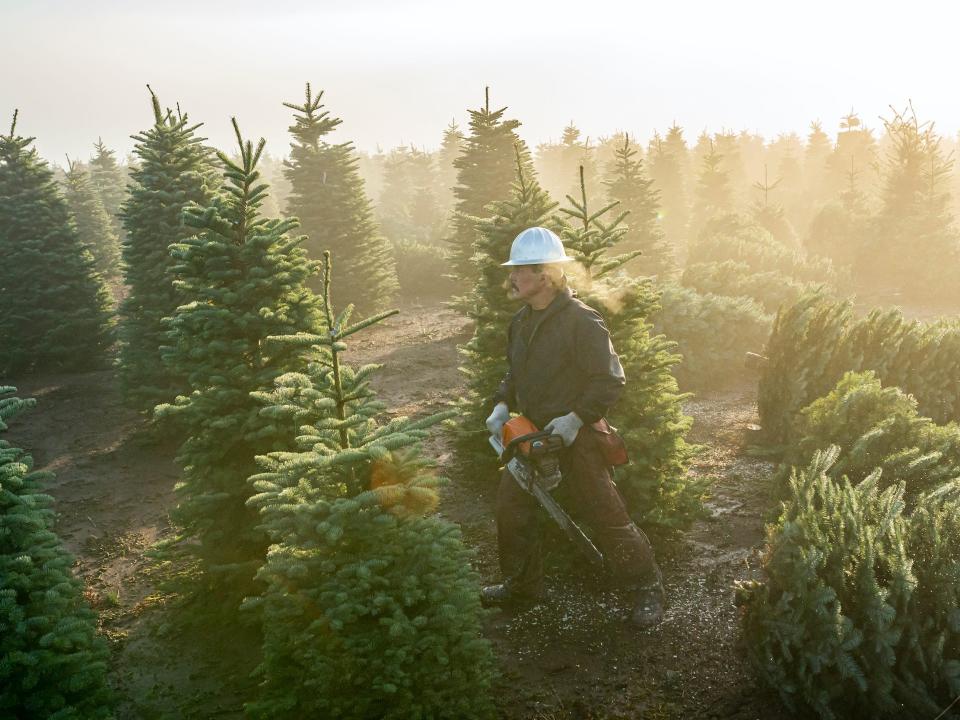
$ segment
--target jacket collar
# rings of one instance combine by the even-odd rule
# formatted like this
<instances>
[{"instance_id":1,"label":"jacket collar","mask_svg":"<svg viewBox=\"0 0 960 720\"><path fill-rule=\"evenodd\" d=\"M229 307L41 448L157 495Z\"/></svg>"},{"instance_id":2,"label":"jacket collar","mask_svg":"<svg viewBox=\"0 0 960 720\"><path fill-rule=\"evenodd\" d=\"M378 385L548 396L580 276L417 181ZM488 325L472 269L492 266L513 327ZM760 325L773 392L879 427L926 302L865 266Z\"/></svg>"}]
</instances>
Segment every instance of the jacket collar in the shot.
<instances>
[{"instance_id":1,"label":"jacket collar","mask_svg":"<svg viewBox=\"0 0 960 720\"><path fill-rule=\"evenodd\" d=\"M548 306L544 309L543 314L539 319L538 326L565 307L571 302L576 293L570 287L565 287L560 290ZM528 305L524 305L522 309L520 318L524 321L528 319L532 312L532 308Z\"/></svg>"}]
</instances>

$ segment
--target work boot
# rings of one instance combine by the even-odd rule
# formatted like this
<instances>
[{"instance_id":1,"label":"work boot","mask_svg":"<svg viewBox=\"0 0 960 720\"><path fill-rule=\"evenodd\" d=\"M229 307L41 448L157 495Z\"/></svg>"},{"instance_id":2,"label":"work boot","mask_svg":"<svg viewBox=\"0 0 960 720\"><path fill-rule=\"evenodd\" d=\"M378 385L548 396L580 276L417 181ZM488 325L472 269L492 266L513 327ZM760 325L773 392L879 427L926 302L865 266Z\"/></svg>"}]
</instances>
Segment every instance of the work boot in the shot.
<instances>
[{"instance_id":1,"label":"work boot","mask_svg":"<svg viewBox=\"0 0 960 720\"><path fill-rule=\"evenodd\" d=\"M513 590L510 585L504 583L482 587L480 594L481 603L484 607L523 606L536 605L539 601L539 595L533 595L526 593L519 593Z\"/></svg>"},{"instance_id":2,"label":"work boot","mask_svg":"<svg viewBox=\"0 0 960 720\"><path fill-rule=\"evenodd\" d=\"M652 627L660 623L663 619L665 599L665 592L661 582L657 582L637 588L633 607L630 617L631 622L637 627L643 629Z\"/></svg>"}]
</instances>

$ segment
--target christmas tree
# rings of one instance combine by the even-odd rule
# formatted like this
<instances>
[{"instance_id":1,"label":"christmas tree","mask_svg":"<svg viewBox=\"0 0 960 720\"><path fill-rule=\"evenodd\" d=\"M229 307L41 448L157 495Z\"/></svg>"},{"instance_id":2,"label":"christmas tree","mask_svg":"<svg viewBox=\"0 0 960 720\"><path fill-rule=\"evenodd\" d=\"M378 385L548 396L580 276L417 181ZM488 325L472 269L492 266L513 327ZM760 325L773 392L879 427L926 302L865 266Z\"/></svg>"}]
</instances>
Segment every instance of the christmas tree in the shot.
<instances>
[{"instance_id":1,"label":"christmas tree","mask_svg":"<svg viewBox=\"0 0 960 720\"><path fill-rule=\"evenodd\" d=\"M468 392L461 405L463 412L460 435L463 450L473 454L477 461L490 466L496 459L487 442L488 433L484 426L484 418L489 414L494 393L507 370L506 360L507 328L518 307L504 289L505 269L500 265L509 257L512 243L518 234L527 228L552 224L551 213L557 205L539 185L529 169L525 168L521 152L518 147L515 157L516 178L510 198L491 204L492 215L478 222L474 273L478 280L470 295L463 299L462 309L474 322L474 335L468 343L460 348L463 364L461 369L467 376Z\"/></svg>"},{"instance_id":2,"label":"christmas tree","mask_svg":"<svg viewBox=\"0 0 960 720\"><path fill-rule=\"evenodd\" d=\"M448 412L413 421L402 417L379 423L384 408L368 385L376 365L354 369L341 362L346 339L396 312L390 310L351 325L351 306L337 314L330 300L331 271L327 253L324 274L324 332L272 338L280 347L309 348L320 356L304 372L282 376L272 391L259 393L265 423L299 426L298 452L276 452L260 459L265 472L251 478L258 492L249 502L261 510L264 527L274 542L259 576L267 590L246 605L260 612L264 630L261 698L246 708L254 718L325 717L364 720L371 718L486 718L492 715L489 690L493 672L491 646L481 637L478 581L456 526L431 514L437 503L438 480L417 446L429 427L450 416Z\"/></svg>"},{"instance_id":3,"label":"christmas tree","mask_svg":"<svg viewBox=\"0 0 960 720\"><path fill-rule=\"evenodd\" d=\"M322 103L323 91L314 96L308 82L303 104L283 103L295 112L294 123L289 129L293 139L290 158L285 164L285 174L292 186L287 202L287 212L299 218L302 230L309 237L304 247L312 258L319 259L323 251L330 251L344 264L343 283L349 289L349 298L363 314L379 311L391 303L398 289L395 261L391 245L377 228L357 165L357 159L352 143L329 144L325 138L343 122L331 116Z\"/></svg>"},{"instance_id":4,"label":"christmas tree","mask_svg":"<svg viewBox=\"0 0 960 720\"><path fill-rule=\"evenodd\" d=\"M64 550L60 539L53 531L55 516L52 498L43 491L53 475L33 470L33 457L0 438L0 716L28 720L53 718L104 719L112 717L106 679L108 655L106 644L96 633L96 617L82 597L83 584L72 575L73 558ZM0 387L0 433L8 428L6 422L21 411L33 406L35 401L16 398L12 387Z\"/></svg>"},{"instance_id":5,"label":"christmas tree","mask_svg":"<svg viewBox=\"0 0 960 720\"><path fill-rule=\"evenodd\" d=\"M763 581L742 584L737 596L744 608L744 629L749 655L761 677L777 690L790 710L825 719L949 717L942 712L960 692L960 635L956 621L960 552L956 543L960 529L960 486L954 481L920 498L915 516L905 512L902 484L895 482L883 490L878 489L879 469L854 486L845 476L834 480L831 471L839 455L836 445L815 454L809 466L794 470L790 480L790 495L776 524L769 528Z\"/></svg>"},{"instance_id":6,"label":"christmas tree","mask_svg":"<svg viewBox=\"0 0 960 720\"><path fill-rule=\"evenodd\" d=\"M427 153L412 147L394 149L387 158L384 165L383 186L378 206L378 218L384 234L395 246L403 242L423 244L439 245L444 232L446 220L436 199L438 186L437 173L433 157Z\"/></svg>"},{"instance_id":7,"label":"christmas tree","mask_svg":"<svg viewBox=\"0 0 960 720\"><path fill-rule=\"evenodd\" d=\"M886 293L899 292L915 299L944 301L960 299L960 283L952 273L944 273L942 269L960 263L960 239L952 215L949 183L953 162L941 148L941 140L932 123L920 123L911 107L908 111L896 113L884 123L891 144L885 158L880 211L871 224L857 264L874 289Z\"/></svg>"},{"instance_id":8,"label":"christmas tree","mask_svg":"<svg viewBox=\"0 0 960 720\"><path fill-rule=\"evenodd\" d=\"M831 259L838 268L852 268L863 253L869 237L871 216L866 197L861 190L861 173L857 171L851 158L851 166L847 179L847 185L838 202L834 201L823 207L814 218L810 225L805 244L808 251Z\"/></svg>"},{"instance_id":9,"label":"christmas tree","mask_svg":"<svg viewBox=\"0 0 960 720\"><path fill-rule=\"evenodd\" d=\"M660 192L662 227L667 242L678 253L686 248L689 219L690 158L682 128L674 123L668 130L665 138L661 139L657 135L651 145L648 155L648 168L653 187Z\"/></svg>"},{"instance_id":10,"label":"christmas tree","mask_svg":"<svg viewBox=\"0 0 960 720\"><path fill-rule=\"evenodd\" d=\"M703 158L697 184L692 214L690 237L695 240L711 220L734 211L729 173L723 168L723 158L713 141L709 140L709 149Z\"/></svg>"},{"instance_id":11,"label":"christmas tree","mask_svg":"<svg viewBox=\"0 0 960 720\"><path fill-rule=\"evenodd\" d=\"M170 246L193 233L183 224L182 210L190 202L207 203L214 192L210 152L196 134L199 124L190 124L187 114L162 109L157 96L151 91L154 125L135 136L135 154L142 163L132 171L129 196L122 206L122 218L128 236L122 246L124 277L130 293L120 305L121 379L127 401L142 410L151 410L156 403L170 401L184 387L185 377L175 376L162 360L162 349L169 343L163 319L173 314L185 298L173 286L171 268L174 262L169 251Z\"/></svg>"},{"instance_id":12,"label":"christmas tree","mask_svg":"<svg viewBox=\"0 0 960 720\"><path fill-rule=\"evenodd\" d=\"M90 177L94 187L99 196L111 222L115 234L121 244L126 237L121 216L121 208L126 195L126 187L128 179L126 170L117 163L114 152L106 147L100 138L94 145L97 154L88 163Z\"/></svg>"},{"instance_id":13,"label":"christmas tree","mask_svg":"<svg viewBox=\"0 0 960 720\"><path fill-rule=\"evenodd\" d=\"M783 178L779 178L771 183L766 163L763 169L763 179L755 182L753 186L756 196L751 208L751 213L755 222L768 231L773 238L786 247L796 248L799 243L793 227L787 218L782 204L770 196L781 186Z\"/></svg>"},{"instance_id":14,"label":"christmas tree","mask_svg":"<svg viewBox=\"0 0 960 720\"><path fill-rule=\"evenodd\" d=\"M457 182L457 169L455 163L465 147L465 136L454 120L444 129L440 148L436 154L438 191L437 201L442 211L443 215L448 221L455 202L454 189Z\"/></svg>"},{"instance_id":15,"label":"christmas tree","mask_svg":"<svg viewBox=\"0 0 960 720\"><path fill-rule=\"evenodd\" d=\"M828 171L828 162L833 149L833 143L818 120L811 123L804 151L803 168L805 195L807 200L808 212L815 212L826 203L830 196L830 187L827 179Z\"/></svg>"},{"instance_id":16,"label":"christmas tree","mask_svg":"<svg viewBox=\"0 0 960 720\"><path fill-rule=\"evenodd\" d=\"M584 275L573 280L582 299L601 313L607 322L613 344L619 354L627 381L625 393L612 410L609 421L619 427L633 462L618 469L616 481L627 502L631 514L640 524L670 530L681 528L701 513L705 485L687 476L687 468L695 448L686 442L685 436L693 420L682 413L682 401L689 396L681 394L671 370L681 358L675 352L676 344L652 332L650 317L658 308L658 293L651 281L630 278L619 270L637 255L637 251L614 256L609 254L622 240L626 230L622 225L626 212L608 216L619 204L615 201L597 209L589 206L584 176L580 174L580 201L567 195L568 206L560 209L566 220L561 234L565 245L582 267Z\"/></svg>"},{"instance_id":17,"label":"christmas tree","mask_svg":"<svg viewBox=\"0 0 960 720\"><path fill-rule=\"evenodd\" d=\"M579 166L584 166L588 182L595 179L597 166L594 149L587 141L581 139L581 132L572 121L563 129L560 143L551 142L538 145L536 149L535 166L541 184L551 196L562 197L569 193L576 194L576 179Z\"/></svg>"},{"instance_id":18,"label":"christmas tree","mask_svg":"<svg viewBox=\"0 0 960 720\"><path fill-rule=\"evenodd\" d=\"M653 187L653 181L646 176L641 160L637 159L637 150L630 145L629 136L624 136L623 145L616 150L614 166L608 172L610 177L606 182L610 199L619 201L619 208L629 213L628 229L623 238L625 248L641 251L642 255L639 265L643 275L654 275L664 281L675 268L673 253L665 238L661 222L660 191Z\"/></svg>"},{"instance_id":19,"label":"christmas tree","mask_svg":"<svg viewBox=\"0 0 960 720\"><path fill-rule=\"evenodd\" d=\"M17 111L8 135L0 135L0 258L0 354L0 376L44 368L79 370L100 364L111 341L107 312L109 297L101 278L95 271L93 257L81 240L71 220L67 203L59 191L52 172L32 146L34 138L16 135Z\"/></svg>"},{"instance_id":20,"label":"christmas tree","mask_svg":"<svg viewBox=\"0 0 960 720\"><path fill-rule=\"evenodd\" d=\"M174 417L187 436L177 455L184 472L177 489L179 503L173 515L184 531L180 546L197 557L206 583L222 589L225 604L239 601L263 559L267 538L257 527L256 513L245 504L251 493L246 479L255 472L255 455L284 447L292 428L276 429L258 419L259 407L249 393L271 386L277 377L300 366L303 354L291 348L265 346L268 336L310 331L317 328L319 305L305 284L316 268L298 246L303 238L288 235L298 226L296 220L266 220L259 211L268 189L256 168L265 143L243 142L235 120L233 124L240 150L239 163L218 152L223 168L223 191L205 206L191 205L184 211L185 224L198 234L171 246L175 290L184 301L167 321L171 341L163 358L174 376L187 378L187 392L170 404L156 406L158 418Z\"/></svg>"},{"instance_id":21,"label":"christmas tree","mask_svg":"<svg viewBox=\"0 0 960 720\"><path fill-rule=\"evenodd\" d=\"M68 170L66 174L66 197L75 226L81 243L90 250L94 258L96 271L105 279L116 280L120 272L119 260L120 252L118 238L100 196L94 188L86 168L78 162L73 162L68 159Z\"/></svg>"},{"instance_id":22,"label":"christmas tree","mask_svg":"<svg viewBox=\"0 0 960 720\"><path fill-rule=\"evenodd\" d=\"M453 189L457 200L452 223L452 255L451 260L453 274L469 285L476 283L476 267L471 260L478 235L476 219L490 216L486 207L492 202L506 199L510 196L512 184L516 176L515 163L515 148L519 147L525 171L531 171L529 152L516 133L520 121L503 119L506 107L495 110L490 110L489 91L487 87L485 103L481 110L470 110L470 133L464 142L464 150L454 163L457 170L457 186Z\"/></svg>"}]
</instances>

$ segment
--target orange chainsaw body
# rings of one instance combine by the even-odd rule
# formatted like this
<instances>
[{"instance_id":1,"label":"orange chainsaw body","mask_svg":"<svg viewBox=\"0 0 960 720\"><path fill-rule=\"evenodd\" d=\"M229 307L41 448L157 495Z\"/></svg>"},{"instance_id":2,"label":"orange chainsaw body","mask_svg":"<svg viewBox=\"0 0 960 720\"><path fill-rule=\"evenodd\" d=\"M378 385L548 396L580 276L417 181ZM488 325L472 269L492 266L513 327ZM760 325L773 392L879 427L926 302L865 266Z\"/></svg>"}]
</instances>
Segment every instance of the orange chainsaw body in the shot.
<instances>
[{"instance_id":1,"label":"orange chainsaw body","mask_svg":"<svg viewBox=\"0 0 960 720\"><path fill-rule=\"evenodd\" d=\"M538 432L539 429L527 418L523 416L518 416L512 418L504 424L501 434L502 445L506 448L513 439L529 434ZM529 441L519 444L519 451L525 455L529 455L531 449L530 442Z\"/></svg>"}]
</instances>

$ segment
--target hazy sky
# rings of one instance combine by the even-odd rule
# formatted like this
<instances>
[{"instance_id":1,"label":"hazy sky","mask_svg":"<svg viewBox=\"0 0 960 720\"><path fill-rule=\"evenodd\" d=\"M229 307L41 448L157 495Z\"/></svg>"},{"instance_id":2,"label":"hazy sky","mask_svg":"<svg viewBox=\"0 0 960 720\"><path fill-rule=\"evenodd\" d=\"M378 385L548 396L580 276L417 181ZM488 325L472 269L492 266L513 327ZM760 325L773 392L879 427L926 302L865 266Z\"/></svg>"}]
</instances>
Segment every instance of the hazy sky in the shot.
<instances>
[{"instance_id":1,"label":"hazy sky","mask_svg":"<svg viewBox=\"0 0 960 720\"><path fill-rule=\"evenodd\" d=\"M934 119L942 132L954 134L960 126L956 55L960 11L947 2L764 1L660 2L451 0L350 0L346 2L226 1L0 0L0 125L5 133L14 107L20 108L19 133L37 136L40 153L62 164L64 152L86 159L97 136L124 153L133 147L129 135L151 124L147 82L167 106L179 102L216 146L231 143L229 117L236 114L245 135L268 138L268 152L286 154L290 113L281 101L301 101L305 81L325 90L328 109L344 120L337 138L354 140L361 149L391 148L404 142L434 148L451 118L465 126L468 109L482 106L484 85L491 85L491 102L522 122L521 135L531 144L557 138L571 119L591 138L625 129L643 138L677 120L692 138L702 130L747 129L769 136L792 130L805 134L809 121L819 118L834 133L840 116L853 107L871 128L880 126L879 115L912 99L921 120Z\"/></svg>"}]
</instances>

